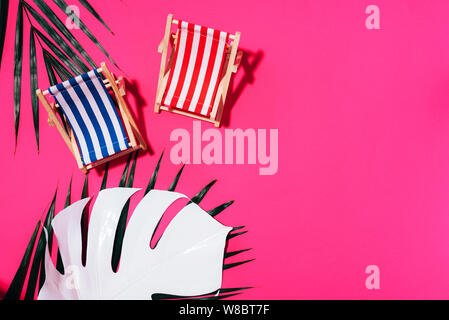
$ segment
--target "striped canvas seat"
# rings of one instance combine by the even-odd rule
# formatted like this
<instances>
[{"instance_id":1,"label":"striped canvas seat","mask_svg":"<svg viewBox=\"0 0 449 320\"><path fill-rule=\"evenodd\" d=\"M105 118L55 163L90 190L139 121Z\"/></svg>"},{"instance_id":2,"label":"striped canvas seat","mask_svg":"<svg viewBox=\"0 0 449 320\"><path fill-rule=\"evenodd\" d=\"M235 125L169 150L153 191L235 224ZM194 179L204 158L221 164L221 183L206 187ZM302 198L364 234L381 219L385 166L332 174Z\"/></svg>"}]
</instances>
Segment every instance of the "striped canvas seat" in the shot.
<instances>
[{"instance_id":1,"label":"striped canvas seat","mask_svg":"<svg viewBox=\"0 0 449 320\"><path fill-rule=\"evenodd\" d=\"M216 97L225 58L227 43L229 37L228 33L197 25L179 21L178 26L178 41L172 66L165 91L162 100L163 105L175 108L209 117Z\"/></svg>"},{"instance_id":2,"label":"striped canvas seat","mask_svg":"<svg viewBox=\"0 0 449 320\"><path fill-rule=\"evenodd\" d=\"M80 150L82 162L84 166L129 148L128 140L122 122L115 105L102 80L96 69L89 72L51 87L48 90L53 96L56 102L61 108L67 120L73 131Z\"/></svg>"}]
</instances>

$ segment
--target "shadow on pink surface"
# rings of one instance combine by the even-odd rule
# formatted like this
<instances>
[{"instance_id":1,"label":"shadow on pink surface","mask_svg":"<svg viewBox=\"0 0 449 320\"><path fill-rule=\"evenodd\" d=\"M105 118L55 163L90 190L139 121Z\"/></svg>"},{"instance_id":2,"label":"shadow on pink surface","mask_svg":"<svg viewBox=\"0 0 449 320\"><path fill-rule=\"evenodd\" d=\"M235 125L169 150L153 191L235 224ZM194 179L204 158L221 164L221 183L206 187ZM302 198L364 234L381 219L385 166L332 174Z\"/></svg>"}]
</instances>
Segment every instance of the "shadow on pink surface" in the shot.
<instances>
[{"instance_id":1,"label":"shadow on pink surface","mask_svg":"<svg viewBox=\"0 0 449 320\"><path fill-rule=\"evenodd\" d=\"M147 146L147 150L145 151L139 150L139 158L148 152L150 155L154 155L154 151L152 147L146 131L145 129L147 128L144 115L144 109L147 105L147 102L140 92L140 88L137 80L130 80L124 77L127 95L123 96L128 106L135 106L136 111L131 108L129 110L139 129L142 135ZM109 167L112 168L122 165L126 161L127 157L121 157L109 162ZM94 169L100 177L104 174L105 169L105 165L94 168ZM132 105L129 100L131 95L134 102ZM118 105L117 101L114 102Z\"/></svg>"},{"instance_id":2,"label":"shadow on pink surface","mask_svg":"<svg viewBox=\"0 0 449 320\"><path fill-rule=\"evenodd\" d=\"M131 94L134 100L134 105L137 111L137 114L131 110L130 111L134 118L139 129L140 130L147 145L149 154L154 156L154 151L151 145L145 129L147 127L145 121L144 112L144 108L148 106L146 99L142 95L140 91L140 87L138 81L134 79L130 80L126 78L126 86L127 92ZM125 99L129 106L129 95L125 95Z\"/></svg>"},{"instance_id":3,"label":"shadow on pink surface","mask_svg":"<svg viewBox=\"0 0 449 320\"><path fill-rule=\"evenodd\" d=\"M264 54L263 51L259 50L257 52L253 52L245 49L240 49L243 53L243 54L239 69L242 69L244 73L236 86L234 85L235 80L235 76L231 77L230 84L230 88L232 88L232 91L228 93L223 112L222 125L223 127L227 127L230 125L231 115L231 111L239 98L248 84L253 84L255 80L255 72L263 58Z\"/></svg>"}]
</instances>

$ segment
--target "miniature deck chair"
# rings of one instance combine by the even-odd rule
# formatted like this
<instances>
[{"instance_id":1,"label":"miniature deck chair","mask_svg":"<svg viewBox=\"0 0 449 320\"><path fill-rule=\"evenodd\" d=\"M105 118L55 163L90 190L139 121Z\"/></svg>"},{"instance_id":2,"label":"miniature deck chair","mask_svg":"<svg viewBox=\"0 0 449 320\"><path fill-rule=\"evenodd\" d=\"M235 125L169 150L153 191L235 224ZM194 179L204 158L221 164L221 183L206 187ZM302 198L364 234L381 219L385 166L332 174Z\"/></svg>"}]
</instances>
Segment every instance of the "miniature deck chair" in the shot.
<instances>
[{"instance_id":1,"label":"miniature deck chair","mask_svg":"<svg viewBox=\"0 0 449 320\"><path fill-rule=\"evenodd\" d=\"M35 92L48 113L48 121L50 126L56 126L70 150L76 158L79 168L85 173L92 168L139 149L146 150L146 145L130 113L123 97L126 93L123 78L116 79L103 62L101 68L93 70L54 86L43 92L39 89ZM119 107L120 116L110 94L108 88L112 89ZM49 94L54 97L55 103L49 102L45 96ZM105 80L101 77L100 72L104 74ZM60 116L60 121L57 116L58 112Z\"/></svg>"},{"instance_id":2,"label":"miniature deck chair","mask_svg":"<svg viewBox=\"0 0 449 320\"><path fill-rule=\"evenodd\" d=\"M223 32L182 21L174 20L170 13L167 20L164 38L160 44L158 50L162 55L158 85L156 97L155 112L158 113L162 110L184 115L214 123L216 127L220 126L222 114L232 72L236 73L243 53L238 50L240 31L233 35ZM167 64L169 42L172 46L171 56ZM172 24L179 26L176 34L171 32Z\"/></svg>"}]
</instances>

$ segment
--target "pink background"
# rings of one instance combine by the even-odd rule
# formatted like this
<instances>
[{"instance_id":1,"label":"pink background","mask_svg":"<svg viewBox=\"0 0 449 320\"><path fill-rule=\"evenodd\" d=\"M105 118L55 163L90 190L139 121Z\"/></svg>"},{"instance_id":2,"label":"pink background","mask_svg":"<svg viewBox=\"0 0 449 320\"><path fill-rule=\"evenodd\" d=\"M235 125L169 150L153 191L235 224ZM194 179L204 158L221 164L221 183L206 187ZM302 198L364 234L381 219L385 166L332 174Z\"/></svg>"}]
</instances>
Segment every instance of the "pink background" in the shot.
<instances>
[{"instance_id":1,"label":"pink background","mask_svg":"<svg viewBox=\"0 0 449 320\"><path fill-rule=\"evenodd\" d=\"M144 187L163 149L169 151L173 143L168 140L174 128L192 129L192 119L165 113L157 115L153 111L160 60L157 48L163 34L167 14L172 13L178 18L232 32L242 31L241 47L262 57L257 65L239 71L234 88L242 78L248 79L230 112L229 128L279 129L279 170L275 176L259 176L257 165L188 165L176 190L192 196L215 177L218 181L201 204L206 210L229 200L236 200L235 204L217 217L222 223L234 226L245 225L250 232L231 241L230 249L254 248L241 255L242 259L257 258L253 262L224 272L224 287L254 286L239 297L265 299L356 298L366 299L393 298L449 298L449 1L442 1L363 1L226 1L213 4L209 1L120 1L90 0L115 33L111 35L82 7L81 17L125 72L129 80L137 84L141 99L128 98L155 154L142 154L137 164L135 186ZM3 115L0 119L1 166L0 219L0 287L4 292L13 277L35 224L48 205L58 185L57 211L62 208L69 180L73 174L73 200L79 199L84 177L55 129L48 126L45 112L41 106L41 152L37 155L30 106L28 51L24 56L23 100L18 147L14 155L13 102L13 59L15 19L18 0L10 2L10 16L0 81ZM171 163L167 152L156 187L167 188L179 168ZM367 30L365 26L365 7L371 4L379 5L381 30ZM364 269L372 263L380 267L380 290L366 290ZM75 34L98 63L106 59L79 30ZM124 166L122 158L110 171L109 186L116 186ZM94 196L100 185L99 173L93 170L89 177L90 194ZM38 60L40 87L48 87L43 60ZM28 49L28 32L25 32L24 46ZM248 57L248 65L254 64L254 54ZM211 126L203 122L203 130Z\"/></svg>"}]
</instances>

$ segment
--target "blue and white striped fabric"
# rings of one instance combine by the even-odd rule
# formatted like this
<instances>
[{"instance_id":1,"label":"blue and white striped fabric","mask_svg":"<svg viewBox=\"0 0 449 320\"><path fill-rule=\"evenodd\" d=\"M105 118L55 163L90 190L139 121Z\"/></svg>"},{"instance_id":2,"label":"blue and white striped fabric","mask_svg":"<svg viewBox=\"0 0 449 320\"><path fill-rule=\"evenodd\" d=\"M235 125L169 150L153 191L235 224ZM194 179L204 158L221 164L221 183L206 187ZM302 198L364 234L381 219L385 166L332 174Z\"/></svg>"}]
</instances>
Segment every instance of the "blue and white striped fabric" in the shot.
<instances>
[{"instance_id":1,"label":"blue and white striped fabric","mask_svg":"<svg viewBox=\"0 0 449 320\"><path fill-rule=\"evenodd\" d=\"M129 148L128 139L125 133L122 122L113 101L96 69L84 74L76 77L51 87L48 89L55 99L61 108L73 131L81 152L82 163L86 165Z\"/></svg>"}]
</instances>

